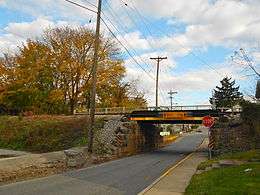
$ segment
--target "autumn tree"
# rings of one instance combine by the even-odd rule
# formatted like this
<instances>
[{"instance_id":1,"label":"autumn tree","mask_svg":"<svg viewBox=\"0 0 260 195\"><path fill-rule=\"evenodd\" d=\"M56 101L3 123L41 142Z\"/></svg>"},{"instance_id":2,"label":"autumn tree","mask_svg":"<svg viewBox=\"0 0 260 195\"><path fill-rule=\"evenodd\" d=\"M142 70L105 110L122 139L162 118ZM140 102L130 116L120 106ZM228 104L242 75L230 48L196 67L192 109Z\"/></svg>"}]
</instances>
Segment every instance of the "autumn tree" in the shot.
<instances>
[{"instance_id":1,"label":"autumn tree","mask_svg":"<svg viewBox=\"0 0 260 195\"><path fill-rule=\"evenodd\" d=\"M217 85L215 90L214 88L214 92L212 98L210 98L210 103L218 108L219 107L226 107L231 108L237 104L242 100L242 93L239 92L239 86L235 86L235 80L232 81L231 78L225 77L220 81L221 85L220 87L218 86Z\"/></svg>"},{"instance_id":2,"label":"autumn tree","mask_svg":"<svg viewBox=\"0 0 260 195\"><path fill-rule=\"evenodd\" d=\"M90 91L90 82L92 69L94 34L91 30L82 27L76 28L63 27L46 30L42 36L36 40L28 40L27 43L20 47L18 53L14 56L4 59L4 63L0 67L0 71L6 73L4 77L0 79L5 79L5 93L0 94L4 103L10 107L16 107L21 109L19 110L30 109L41 113L65 113L67 109L72 114L78 103L89 105ZM130 88L129 84L122 81L125 75L125 69L121 58L120 51L114 41L110 38L101 37L98 63L97 97L99 106L122 106L127 104L130 99L128 95Z\"/></svg>"}]
</instances>

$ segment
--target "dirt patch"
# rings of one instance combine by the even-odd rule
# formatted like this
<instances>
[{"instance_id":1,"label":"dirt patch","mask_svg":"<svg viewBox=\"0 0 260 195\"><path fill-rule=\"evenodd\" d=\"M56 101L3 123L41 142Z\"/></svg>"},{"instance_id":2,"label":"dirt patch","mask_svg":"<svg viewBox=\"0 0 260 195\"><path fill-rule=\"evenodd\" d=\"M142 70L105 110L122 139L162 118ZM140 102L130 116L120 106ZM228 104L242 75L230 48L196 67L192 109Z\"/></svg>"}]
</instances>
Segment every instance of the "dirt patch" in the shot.
<instances>
[{"instance_id":1,"label":"dirt patch","mask_svg":"<svg viewBox=\"0 0 260 195\"><path fill-rule=\"evenodd\" d=\"M7 158L15 157L15 155L0 155L0 159Z\"/></svg>"},{"instance_id":2,"label":"dirt patch","mask_svg":"<svg viewBox=\"0 0 260 195\"><path fill-rule=\"evenodd\" d=\"M56 174L60 174L68 171L75 170L79 168L86 168L94 165L99 164L113 160L115 160L119 158L120 157L105 155L107 156L99 156L93 155L87 157L87 161L83 167L71 168L67 167L65 162L58 161L54 163L45 163L35 166L37 165L29 165L25 167L11 172L3 171L1 169L0 176L0 185L3 185L16 182L27 180L31 179L44 177L49 176Z\"/></svg>"}]
</instances>

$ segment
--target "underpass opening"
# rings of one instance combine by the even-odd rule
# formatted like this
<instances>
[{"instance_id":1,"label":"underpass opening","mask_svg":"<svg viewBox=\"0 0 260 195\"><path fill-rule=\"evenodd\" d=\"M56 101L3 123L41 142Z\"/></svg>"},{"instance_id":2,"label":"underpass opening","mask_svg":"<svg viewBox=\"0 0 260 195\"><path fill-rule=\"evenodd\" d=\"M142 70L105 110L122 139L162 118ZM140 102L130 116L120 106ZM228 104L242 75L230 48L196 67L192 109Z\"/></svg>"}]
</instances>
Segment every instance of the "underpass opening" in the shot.
<instances>
[{"instance_id":1,"label":"underpass opening","mask_svg":"<svg viewBox=\"0 0 260 195\"><path fill-rule=\"evenodd\" d=\"M140 130L143 135L145 140L144 147L143 151L149 151L158 148L160 136L159 133L160 133L160 129L157 125L150 123L145 123L139 122L138 124L140 128Z\"/></svg>"}]
</instances>

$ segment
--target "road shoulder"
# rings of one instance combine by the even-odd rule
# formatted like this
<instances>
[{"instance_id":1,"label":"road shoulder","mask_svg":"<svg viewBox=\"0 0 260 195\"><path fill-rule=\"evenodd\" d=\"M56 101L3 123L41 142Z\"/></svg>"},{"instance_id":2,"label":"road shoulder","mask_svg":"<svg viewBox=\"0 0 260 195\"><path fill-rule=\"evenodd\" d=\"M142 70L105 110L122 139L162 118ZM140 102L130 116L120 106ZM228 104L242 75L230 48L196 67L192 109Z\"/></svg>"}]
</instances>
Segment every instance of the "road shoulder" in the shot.
<instances>
[{"instance_id":1,"label":"road shoulder","mask_svg":"<svg viewBox=\"0 0 260 195\"><path fill-rule=\"evenodd\" d=\"M144 190L140 193L138 194L153 195L158 195L158 194L162 195L173 194L171 195L178 194L183 194L190 181L192 177L195 173L198 165L202 162L206 160L207 160L207 153L205 149L207 148L208 141L209 140L205 139L196 152L193 153L189 155L184 159L177 164L172 167L164 174L159 178L151 185Z\"/></svg>"}]
</instances>

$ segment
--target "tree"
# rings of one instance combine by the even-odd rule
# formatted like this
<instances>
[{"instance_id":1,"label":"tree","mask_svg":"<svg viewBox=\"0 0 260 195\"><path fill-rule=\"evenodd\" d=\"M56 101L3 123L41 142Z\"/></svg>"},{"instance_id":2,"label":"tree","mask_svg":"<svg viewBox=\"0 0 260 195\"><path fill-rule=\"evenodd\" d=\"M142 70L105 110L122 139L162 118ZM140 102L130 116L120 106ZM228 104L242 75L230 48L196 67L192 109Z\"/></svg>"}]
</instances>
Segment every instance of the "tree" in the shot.
<instances>
[{"instance_id":1,"label":"tree","mask_svg":"<svg viewBox=\"0 0 260 195\"><path fill-rule=\"evenodd\" d=\"M236 105L240 103L240 102L243 98L242 93L239 92L239 86L235 87L235 80L231 81L231 78L226 77L222 80L220 81L221 85L220 87L218 86L217 85L215 90L214 88L214 92L212 98L210 98L210 103L218 108L219 107L224 107L231 108Z\"/></svg>"},{"instance_id":2,"label":"tree","mask_svg":"<svg viewBox=\"0 0 260 195\"><path fill-rule=\"evenodd\" d=\"M59 114L68 112L72 114L78 104L85 104L89 108L90 90L90 83L93 61L93 50L94 34L91 30L82 27L76 28L63 27L46 30L42 36L37 40L28 40L23 46L19 47L19 52L13 56L7 56L0 61L0 104L3 104L11 108L15 108L20 111L29 110L39 113L50 113ZM104 107L121 106L125 106L129 100L130 92L134 87L131 83L123 82L125 74L125 69L121 56L120 51L114 41L110 38L100 37L100 49L98 55L98 60L99 66L97 74L97 94L98 106ZM138 95L134 97L143 97Z\"/></svg>"},{"instance_id":3,"label":"tree","mask_svg":"<svg viewBox=\"0 0 260 195\"><path fill-rule=\"evenodd\" d=\"M260 98L260 80L257 81L256 90L255 97L258 101Z\"/></svg>"}]
</instances>

